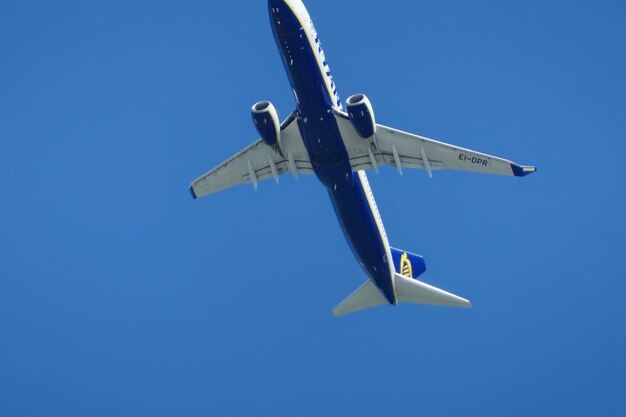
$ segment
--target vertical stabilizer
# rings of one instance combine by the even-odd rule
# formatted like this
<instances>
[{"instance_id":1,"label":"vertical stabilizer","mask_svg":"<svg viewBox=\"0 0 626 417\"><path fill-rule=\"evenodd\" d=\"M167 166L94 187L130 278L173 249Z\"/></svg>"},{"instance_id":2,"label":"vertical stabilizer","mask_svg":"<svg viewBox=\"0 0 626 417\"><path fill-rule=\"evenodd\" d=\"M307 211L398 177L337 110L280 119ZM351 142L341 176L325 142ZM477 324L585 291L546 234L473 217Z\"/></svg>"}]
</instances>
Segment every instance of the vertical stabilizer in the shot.
<instances>
[{"instance_id":1,"label":"vertical stabilizer","mask_svg":"<svg viewBox=\"0 0 626 417\"><path fill-rule=\"evenodd\" d=\"M410 278L417 278L426 271L425 261L421 255L416 254L392 247L390 248L396 272Z\"/></svg>"}]
</instances>

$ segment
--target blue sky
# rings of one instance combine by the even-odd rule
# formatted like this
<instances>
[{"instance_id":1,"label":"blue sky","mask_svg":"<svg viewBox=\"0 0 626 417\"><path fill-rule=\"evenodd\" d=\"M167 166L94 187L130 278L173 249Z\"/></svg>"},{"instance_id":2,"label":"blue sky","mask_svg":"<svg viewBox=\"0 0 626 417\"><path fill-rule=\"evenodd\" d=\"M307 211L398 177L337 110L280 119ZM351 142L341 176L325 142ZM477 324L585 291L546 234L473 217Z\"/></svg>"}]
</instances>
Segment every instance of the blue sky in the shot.
<instances>
[{"instance_id":1,"label":"blue sky","mask_svg":"<svg viewBox=\"0 0 626 417\"><path fill-rule=\"evenodd\" d=\"M473 300L471 311L400 304L333 319L331 309L365 279L342 235L323 187L314 177L261 183L257 193L246 185L197 201L189 197L188 182L256 139L248 110L256 100L270 99L284 118L295 107L269 26L265 0L229 2L82 2L0 1L0 416L400 415L619 416L626 414L625 200L623 163L626 156L626 4L622 1L360 1L309 1L307 5L315 22L342 98L361 91L370 97L378 122L539 167L539 172L523 179L437 171L431 181L421 170L400 177L391 167L369 177L392 245L424 255L428 268L424 280Z\"/></svg>"}]
</instances>

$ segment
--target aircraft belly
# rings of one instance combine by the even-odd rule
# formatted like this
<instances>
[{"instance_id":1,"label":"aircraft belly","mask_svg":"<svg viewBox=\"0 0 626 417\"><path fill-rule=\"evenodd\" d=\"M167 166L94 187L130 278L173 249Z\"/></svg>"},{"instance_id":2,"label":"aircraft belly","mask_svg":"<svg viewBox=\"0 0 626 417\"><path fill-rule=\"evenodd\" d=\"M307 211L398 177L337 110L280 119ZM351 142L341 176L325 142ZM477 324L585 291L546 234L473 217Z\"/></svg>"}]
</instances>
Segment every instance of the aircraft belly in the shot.
<instances>
[{"instance_id":1,"label":"aircraft belly","mask_svg":"<svg viewBox=\"0 0 626 417\"><path fill-rule=\"evenodd\" d=\"M355 256L368 275L381 291L389 303L396 304L396 299L384 239L380 232L357 173L353 173L351 183L334 189L329 189L329 195L345 236Z\"/></svg>"},{"instance_id":2,"label":"aircraft belly","mask_svg":"<svg viewBox=\"0 0 626 417\"><path fill-rule=\"evenodd\" d=\"M345 236L354 254L368 275L373 280L389 302L394 305L396 301L393 285L392 268L390 268L386 246L386 237L382 236L358 173L353 172L347 151L332 111L333 107L333 95L337 92L333 82L330 86L324 76L324 71L329 71L325 62L321 67L314 48L321 50L321 46L312 44L298 17L290 10L281 6L278 1L272 1L270 11L273 33L288 77L292 88L297 107L298 126L316 176L327 188L337 216Z\"/></svg>"},{"instance_id":3,"label":"aircraft belly","mask_svg":"<svg viewBox=\"0 0 626 417\"><path fill-rule=\"evenodd\" d=\"M350 164L348 153L342 140L336 120L332 112L332 99L327 88L316 57L307 36L302 30L286 29L284 17L281 25L282 31L275 30L274 35L293 91L297 106L298 126L314 170L319 180L328 188L332 188L341 183L351 182L352 168ZM294 24L294 19L288 21Z\"/></svg>"}]
</instances>

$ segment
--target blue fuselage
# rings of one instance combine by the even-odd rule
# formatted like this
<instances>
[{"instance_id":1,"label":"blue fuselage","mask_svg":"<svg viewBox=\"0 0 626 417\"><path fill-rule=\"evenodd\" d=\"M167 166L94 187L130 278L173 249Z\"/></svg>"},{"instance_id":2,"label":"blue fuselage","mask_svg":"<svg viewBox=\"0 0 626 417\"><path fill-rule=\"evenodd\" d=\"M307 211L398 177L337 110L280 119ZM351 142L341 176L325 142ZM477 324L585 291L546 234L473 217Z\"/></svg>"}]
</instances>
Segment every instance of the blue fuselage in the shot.
<instances>
[{"instance_id":1,"label":"blue fuselage","mask_svg":"<svg viewBox=\"0 0 626 417\"><path fill-rule=\"evenodd\" d=\"M270 19L274 36L296 100L298 126L316 175L327 189L340 224L354 254L364 269L392 305L396 303L393 282L393 267L390 263L387 239L364 173L353 172L349 157L332 110L341 106L332 77L325 60L319 58L324 55L316 35L310 36L314 28L310 22L302 22L302 16L286 1L268 0Z\"/></svg>"}]
</instances>

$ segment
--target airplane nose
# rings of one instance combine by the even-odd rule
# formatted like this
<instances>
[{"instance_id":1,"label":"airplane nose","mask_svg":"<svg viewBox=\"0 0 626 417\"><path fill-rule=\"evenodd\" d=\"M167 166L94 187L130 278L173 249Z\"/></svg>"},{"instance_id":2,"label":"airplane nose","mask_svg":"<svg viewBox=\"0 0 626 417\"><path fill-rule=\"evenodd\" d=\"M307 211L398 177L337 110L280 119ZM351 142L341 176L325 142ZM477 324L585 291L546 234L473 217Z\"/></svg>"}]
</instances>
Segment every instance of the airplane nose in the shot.
<instances>
[{"instance_id":1,"label":"airplane nose","mask_svg":"<svg viewBox=\"0 0 626 417\"><path fill-rule=\"evenodd\" d=\"M281 6L284 8L285 4L283 0L268 0L268 8L270 12L270 14L275 13L280 10Z\"/></svg>"},{"instance_id":2,"label":"airplane nose","mask_svg":"<svg viewBox=\"0 0 626 417\"><path fill-rule=\"evenodd\" d=\"M268 8L273 29L279 34L291 34L301 30L302 25L287 0L268 0Z\"/></svg>"},{"instance_id":3,"label":"airplane nose","mask_svg":"<svg viewBox=\"0 0 626 417\"><path fill-rule=\"evenodd\" d=\"M279 9L275 11L281 11L285 9L297 9L299 4L301 6L301 2L294 0L268 0L268 6L272 12L272 8L277 9Z\"/></svg>"},{"instance_id":4,"label":"airplane nose","mask_svg":"<svg viewBox=\"0 0 626 417\"><path fill-rule=\"evenodd\" d=\"M268 0L268 7L273 8L279 7L285 5L285 2L282 0Z\"/></svg>"}]
</instances>

